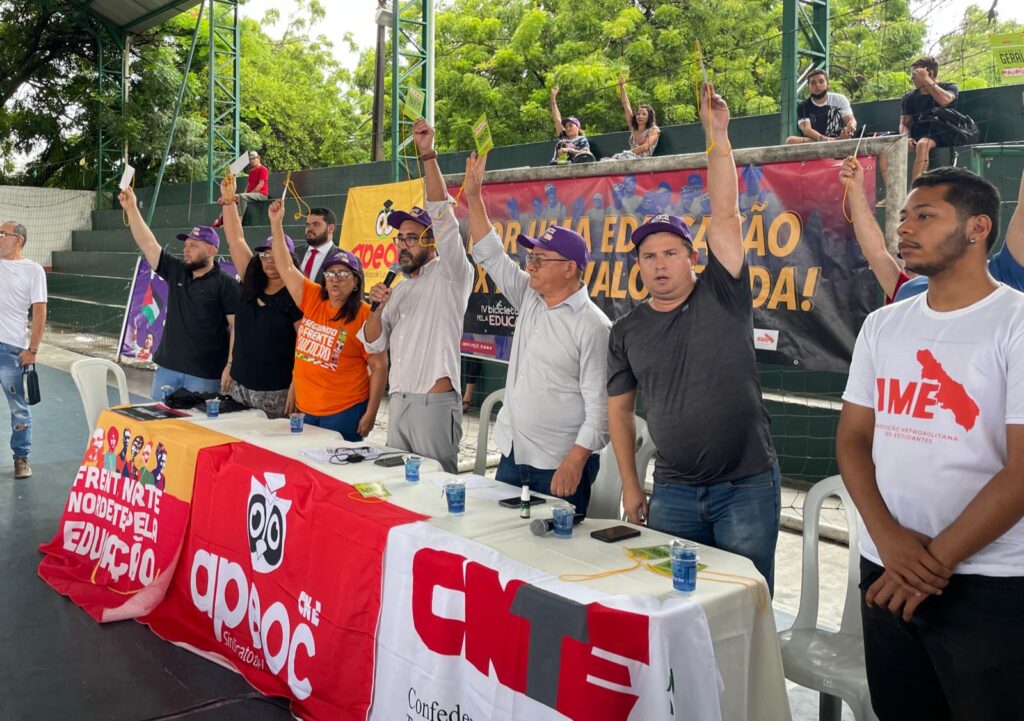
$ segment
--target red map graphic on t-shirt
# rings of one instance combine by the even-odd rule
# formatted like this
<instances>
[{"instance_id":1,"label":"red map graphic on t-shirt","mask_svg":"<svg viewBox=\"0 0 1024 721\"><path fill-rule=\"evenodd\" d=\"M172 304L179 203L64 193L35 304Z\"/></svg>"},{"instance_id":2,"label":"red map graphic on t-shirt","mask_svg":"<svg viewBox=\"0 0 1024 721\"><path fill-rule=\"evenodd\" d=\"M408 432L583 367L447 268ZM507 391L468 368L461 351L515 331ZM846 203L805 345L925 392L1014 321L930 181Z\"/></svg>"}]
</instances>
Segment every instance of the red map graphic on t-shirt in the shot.
<instances>
[{"instance_id":1,"label":"red map graphic on t-shirt","mask_svg":"<svg viewBox=\"0 0 1024 721\"><path fill-rule=\"evenodd\" d=\"M944 369L942 365L928 349L918 350L916 357L922 368L922 378L936 381L940 386L935 398L940 407L953 413L955 422L969 432L972 429L980 413L980 408L971 396L967 392L963 385L950 377Z\"/></svg>"}]
</instances>

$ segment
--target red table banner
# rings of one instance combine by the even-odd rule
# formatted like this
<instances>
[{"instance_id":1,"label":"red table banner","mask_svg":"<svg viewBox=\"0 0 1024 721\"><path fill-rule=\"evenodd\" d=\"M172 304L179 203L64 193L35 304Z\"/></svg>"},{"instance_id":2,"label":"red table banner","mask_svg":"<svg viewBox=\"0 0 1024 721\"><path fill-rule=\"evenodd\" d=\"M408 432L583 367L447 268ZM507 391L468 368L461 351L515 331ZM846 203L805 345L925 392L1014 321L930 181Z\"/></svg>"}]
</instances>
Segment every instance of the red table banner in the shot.
<instances>
[{"instance_id":1,"label":"red table banner","mask_svg":"<svg viewBox=\"0 0 1024 721\"><path fill-rule=\"evenodd\" d=\"M145 615L161 601L173 575L189 515L197 452L206 447L229 443L236 439L180 420L138 421L111 410L102 414L71 488L58 530L52 541L39 547L45 555L38 568L39 575L56 590L70 598L97 621L106 622Z\"/></svg>"},{"instance_id":2,"label":"red table banner","mask_svg":"<svg viewBox=\"0 0 1024 721\"><path fill-rule=\"evenodd\" d=\"M197 483L189 528L180 564L163 603L142 621L162 637L236 670L263 694L292 697L292 712L304 719L365 720L372 697L376 635L380 610L384 551L391 528L425 518L389 503L362 498L351 486L299 462L244 443L201 451L196 468Z\"/></svg>"}]
</instances>

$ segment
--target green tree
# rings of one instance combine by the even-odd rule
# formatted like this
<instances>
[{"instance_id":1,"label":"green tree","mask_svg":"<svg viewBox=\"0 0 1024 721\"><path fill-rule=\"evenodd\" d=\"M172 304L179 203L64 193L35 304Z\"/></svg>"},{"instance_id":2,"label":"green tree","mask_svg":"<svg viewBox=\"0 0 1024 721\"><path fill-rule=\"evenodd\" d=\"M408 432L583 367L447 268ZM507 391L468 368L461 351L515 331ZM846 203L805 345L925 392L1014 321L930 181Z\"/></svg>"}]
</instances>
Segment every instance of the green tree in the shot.
<instances>
[{"instance_id":1,"label":"green tree","mask_svg":"<svg viewBox=\"0 0 1024 721\"><path fill-rule=\"evenodd\" d=\"M137 186L153 183L161 162L196 21L196 8L142 34L132 36L129 102L123 117L115 112L109 97L100 98L97 91L95 21L66 2L51 0L0 0L0 42L18 53L0 53L0 147L4 161L0 166L0 182L95 188L97 129L101 127L127 141L129 161L137 169ZM349 72L334 59L331 42L323 35L313 36L311 28L323 18L323 6L316 0L297 0L282 39L274 41L254 20L242 20L240 69L241 83L240 138L242 149L259 148L265 163L274 170L302 169L368 161L370 143L355 140L369 116L363 112L366 101L354 86ZM205 12L165 174L166 183L206 179L208 26ZM15 153L31 155L29 166L18 173L13 158ZM277 21L277 11L271 11L265 22ZM27 37L40 37L38 44L24 42Z\"/></svg>"},{"instance_id":2,"label":"green tree","mask_svg":"<svg viewBox=\"0 0 1024 721\"><path fill-rule=\"evenodd\" d=\"M941 64L940 79L958 83L960 90L990 87L1003 84L999 75L998 67L993 60L988 38L989 34L1024 32L1024 24L1012 21L1000 21L975 4L965 10L963 18L957 29L939 39L937 48L931 50Z\"/></svg>"},{"instance_id":3,"label":"green tree","mask_svg":"<svg viewBox=\"0 0 1024 721\"><path fill-rule=\"evenodd\" d=\"M708 71L737 116L778 112L781 64L781 3L770 0L709 0L700 4L675 0L593 0L585 5L569 0L453 0L438 10L436 17L435 121L444 130L439 140L444 149L471 149L470 124L486 111L496 145L542 140L550 137L549 89L560 85L559 104L564 115L578 115L590 135L626 129L618 99L616 80L620 73L628 76L632 104L651 103L662 126L696 121L698 77L695 48L699 39ZM832 55L834 86L855 101L898 96L906 89L906 67L920 51L925 32L924 24L912 17L906 0L832 0ZM365 51L355 76L356 85L368 93L373 87L373 51Z\"/></svg>"}]
</instances>

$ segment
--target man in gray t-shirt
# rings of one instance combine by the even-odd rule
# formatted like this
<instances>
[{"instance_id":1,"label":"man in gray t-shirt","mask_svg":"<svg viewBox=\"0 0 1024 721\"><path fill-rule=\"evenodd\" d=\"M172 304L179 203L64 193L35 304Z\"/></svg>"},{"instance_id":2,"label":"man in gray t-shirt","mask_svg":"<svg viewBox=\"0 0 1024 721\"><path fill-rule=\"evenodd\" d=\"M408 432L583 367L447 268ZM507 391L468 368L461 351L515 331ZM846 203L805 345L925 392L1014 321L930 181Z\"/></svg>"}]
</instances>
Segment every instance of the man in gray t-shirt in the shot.
<instances>
[{"instance_id":1,"label":"man in gray t-shirt","mask_svg":"<svg viewBox=\"0 0 1024 721\"><path fill-rule=\"evenodd\" d=\"M741 234L736 170L728 139L729 109L720 96L701 112L709 146L712 135L716 141L709 156L708 183L711 207L706 266L698 278L693 267L698 261L690 229L678 216L658 215L632 233L642 280L652 297L613 325L609 345L608 369L609 427L623 485L623 505L632 523L646 522L653 528L748 557L773 590L773 568L780 514L780 474L761 393L753 343L752 299ZM637 392L643 393L649 428L657 449L654 491L648 503L635 467L635 413Z\"/></svg>"}]
</instances>

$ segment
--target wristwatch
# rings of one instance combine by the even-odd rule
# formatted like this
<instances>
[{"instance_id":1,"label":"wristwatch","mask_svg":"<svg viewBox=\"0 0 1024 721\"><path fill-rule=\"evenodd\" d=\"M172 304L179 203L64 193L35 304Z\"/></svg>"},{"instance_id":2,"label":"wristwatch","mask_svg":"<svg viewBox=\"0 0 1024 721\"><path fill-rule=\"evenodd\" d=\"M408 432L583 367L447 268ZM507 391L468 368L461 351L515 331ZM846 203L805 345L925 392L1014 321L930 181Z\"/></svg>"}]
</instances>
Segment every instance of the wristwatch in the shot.
<instances>
[{"instance_id":1,"label":"wristwatch","mask_svg":"<svg viewBox=\"0 0 1024 721\"><path fill-rule=\"evenodd\" d=\"M423 163L437 158L437 152L433 150L432 150L420 156Z\"/></svg>"}]
</instances>

